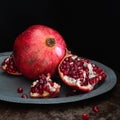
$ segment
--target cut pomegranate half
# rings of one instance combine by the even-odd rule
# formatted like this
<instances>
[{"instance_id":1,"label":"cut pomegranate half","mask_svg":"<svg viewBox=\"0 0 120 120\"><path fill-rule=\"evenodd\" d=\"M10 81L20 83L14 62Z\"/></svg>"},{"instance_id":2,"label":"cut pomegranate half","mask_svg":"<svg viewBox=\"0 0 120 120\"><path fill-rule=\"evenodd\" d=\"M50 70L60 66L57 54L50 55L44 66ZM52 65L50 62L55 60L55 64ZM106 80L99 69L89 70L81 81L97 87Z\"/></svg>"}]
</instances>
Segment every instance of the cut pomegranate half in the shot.
<instances>
[{"instance_id":1,"label":"cut pomegranate half","mask_svg":"<svg viewBox=\"0 0 120 120\"><path fill-rule=\"evenodd\" d=\"M93 90L95 85L99 82L105 80L106 76L105 71L98 66L94 64L88 59L81 57L76 56L78 55L68 54L63 58L63 60L61 62L58 67L58 71L61 79L62 79L64 83L73 88L76 89L83 91L89 91Z\"/></svg>"},{"instance_id":2,"label":"cut pomegranate half","mask_svg":"<svg viewBox=\"0 0 120 120\"><path fill-rule=\"evenodd\" d=\"M30 92L30 96L33 98L44 98L53 97L57 97L60 91L60 88L61 86L55 82L52 81L50 77L51 77L50 74L45 75L43 74L39 76L39 79L34 81L31 86Z\"/></svg>"},{"instance_id":3,"label":"cut pomegranate half","mask_svg":"<svg viewBox=\"0 0 120 120\"><path fill-rule=\"evenodd\" d=\"M19 71L16 67L13 59L13 54L10 55L6 58L4 60L1 64L0 68L4 71L10 74L15 75L22 75L21 71L20 73Z\"/></svg>"}]
</instances>

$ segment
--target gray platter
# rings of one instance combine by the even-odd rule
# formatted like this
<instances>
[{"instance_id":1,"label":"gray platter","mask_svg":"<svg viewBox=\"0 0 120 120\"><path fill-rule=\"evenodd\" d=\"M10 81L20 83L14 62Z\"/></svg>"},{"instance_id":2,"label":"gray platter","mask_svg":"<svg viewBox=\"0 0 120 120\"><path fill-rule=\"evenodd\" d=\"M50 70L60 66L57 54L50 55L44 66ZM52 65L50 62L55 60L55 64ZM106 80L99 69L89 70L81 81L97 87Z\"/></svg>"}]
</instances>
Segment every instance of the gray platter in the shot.
<instances>
[{"instance_id":1,"label":"gray platter","mask_svg":"<svg viewBox=\"0 0 120 120\"><path fill-rule=\"evenodd\" d=\"M71 92L71 89L69 87L62 83L60 79L58 77L57 81L60 85L61 83L61 90L59 96L55 98L42 98L34 99L29 97L26 99L21 98L21 94L23 93L17 93L17 89L18 87L22 87L24 91L22 92L24 93L28 95L29 95L30 86L32 82L29 80L28 80L22 76L16 76L10 75L6 73L1 70L0 71L0 100L3 101L15 103L28 104L55 104L66 103L79 101L88 99L105 93L109 91L115 86L117 82L117 78L115 73L112 69L105 65L99 62L92 60L90 60L94 63L103 69L104 69L107 75L107 77L105 81L99 85L96 86L95 89L90 92L85 93L73 94L70 96L65 96ZM0 65L6 57L12 53L10 52L2 52L4 53L0 53Z\"/></svg>"}]
</instances>

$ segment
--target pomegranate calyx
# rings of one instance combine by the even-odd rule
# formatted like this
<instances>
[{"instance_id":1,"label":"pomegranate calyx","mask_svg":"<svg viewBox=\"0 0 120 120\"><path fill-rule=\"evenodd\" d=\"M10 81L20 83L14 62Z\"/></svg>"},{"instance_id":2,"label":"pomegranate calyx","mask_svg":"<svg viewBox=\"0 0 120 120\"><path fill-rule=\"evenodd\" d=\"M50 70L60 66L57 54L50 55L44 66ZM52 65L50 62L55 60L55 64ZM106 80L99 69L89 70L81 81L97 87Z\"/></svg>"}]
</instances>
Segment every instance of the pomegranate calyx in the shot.
<instances>
[{"instance_id":1,"label":"pomegranate calyx","mask_svg":"<svg viewBox=\"0 0 120 120\"><path fill-rule=\"evenodd\" d=\"M56 46L55 45L56 43L54 38L48 38L46 41L46 45L50 47Z\"/></svg>"}]
</instances>

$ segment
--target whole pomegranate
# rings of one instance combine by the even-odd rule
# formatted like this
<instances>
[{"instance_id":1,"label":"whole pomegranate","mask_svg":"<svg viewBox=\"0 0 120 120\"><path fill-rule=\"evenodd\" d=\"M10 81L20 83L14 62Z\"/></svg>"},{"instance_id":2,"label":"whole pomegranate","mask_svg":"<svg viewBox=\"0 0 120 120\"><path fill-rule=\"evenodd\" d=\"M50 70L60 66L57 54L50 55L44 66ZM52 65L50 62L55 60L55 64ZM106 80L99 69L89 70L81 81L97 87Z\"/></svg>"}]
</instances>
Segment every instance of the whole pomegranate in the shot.
<instances>
[{"instance_id":1,"label":"whole pomegranate","mask_svg":"<svg viewBox=\"0 0 120 120\"><path fill-rule=\"evenodd\" d=\"M52 28L49 27L44 25L33 25L29 27L19 35L17 37L14 43L13 48L14 61L19 71L26 77L33 80L39 78L37 77L41 74L45 74L50 73L52 77L52 75L54 75L61 60L64 56L66 52L66 45L65 41L60 33Z\"/></svg>"}]
</instances>

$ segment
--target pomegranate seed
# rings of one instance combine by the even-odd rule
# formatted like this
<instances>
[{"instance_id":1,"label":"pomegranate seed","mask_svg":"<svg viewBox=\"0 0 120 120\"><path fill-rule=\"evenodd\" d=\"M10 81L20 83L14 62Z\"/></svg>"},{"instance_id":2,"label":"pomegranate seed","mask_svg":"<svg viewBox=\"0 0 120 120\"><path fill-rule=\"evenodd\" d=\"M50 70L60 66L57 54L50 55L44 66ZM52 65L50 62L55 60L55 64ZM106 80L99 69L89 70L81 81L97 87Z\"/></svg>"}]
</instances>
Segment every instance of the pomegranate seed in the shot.
<instances>
[{"instance_id":1,"label":"pomegranate seed","mask_svg":"<svg viewBox=\"0 0 120 120\"><path fill-rule=\"evenodd\" d=\"M28 95L27 94L23 94L21 97L25 99L29 98L28 97Z\"/></svg>"},{"instance_id":2,"label":"pomegranate seed","mask_svg":"<svg viewBox=\"0 0 120 120\"><path fill-rule=\"evenodd\" d=\"M83 115L82 113L82 119L85 120L89 120L89 114L84 113Z\"/></svg>"},{"instance_id":3,"label":"pomegranate seed","mask_svg":"<svg viewBox=\"0 0 120 120\"><path fill-rule=\"evenodd\" d=\"M93 106L92 110L97 113L98 111L99 113L99 109L98 106Z\"/></svg>"},{"instance_id":4,"label":"pomegranate seed","mask_svg":"<svg viewBox=\"0 0 120 120\"><path fill-rule=\"evenodd\" d=\"M31 92L34 93L35 93L35 88L33 87L31 87Z\"/></svg>"},{"instance_id":5,"label":"pomegranate seed","mask_svg":"<svg viewBox=\"0 0 120 120\"><path fill-rule=\"evenodd\" d=\"M22 93L23 92L23 88L19 87L17 90L18 93Z\"/></svg>"}]
</instances>

